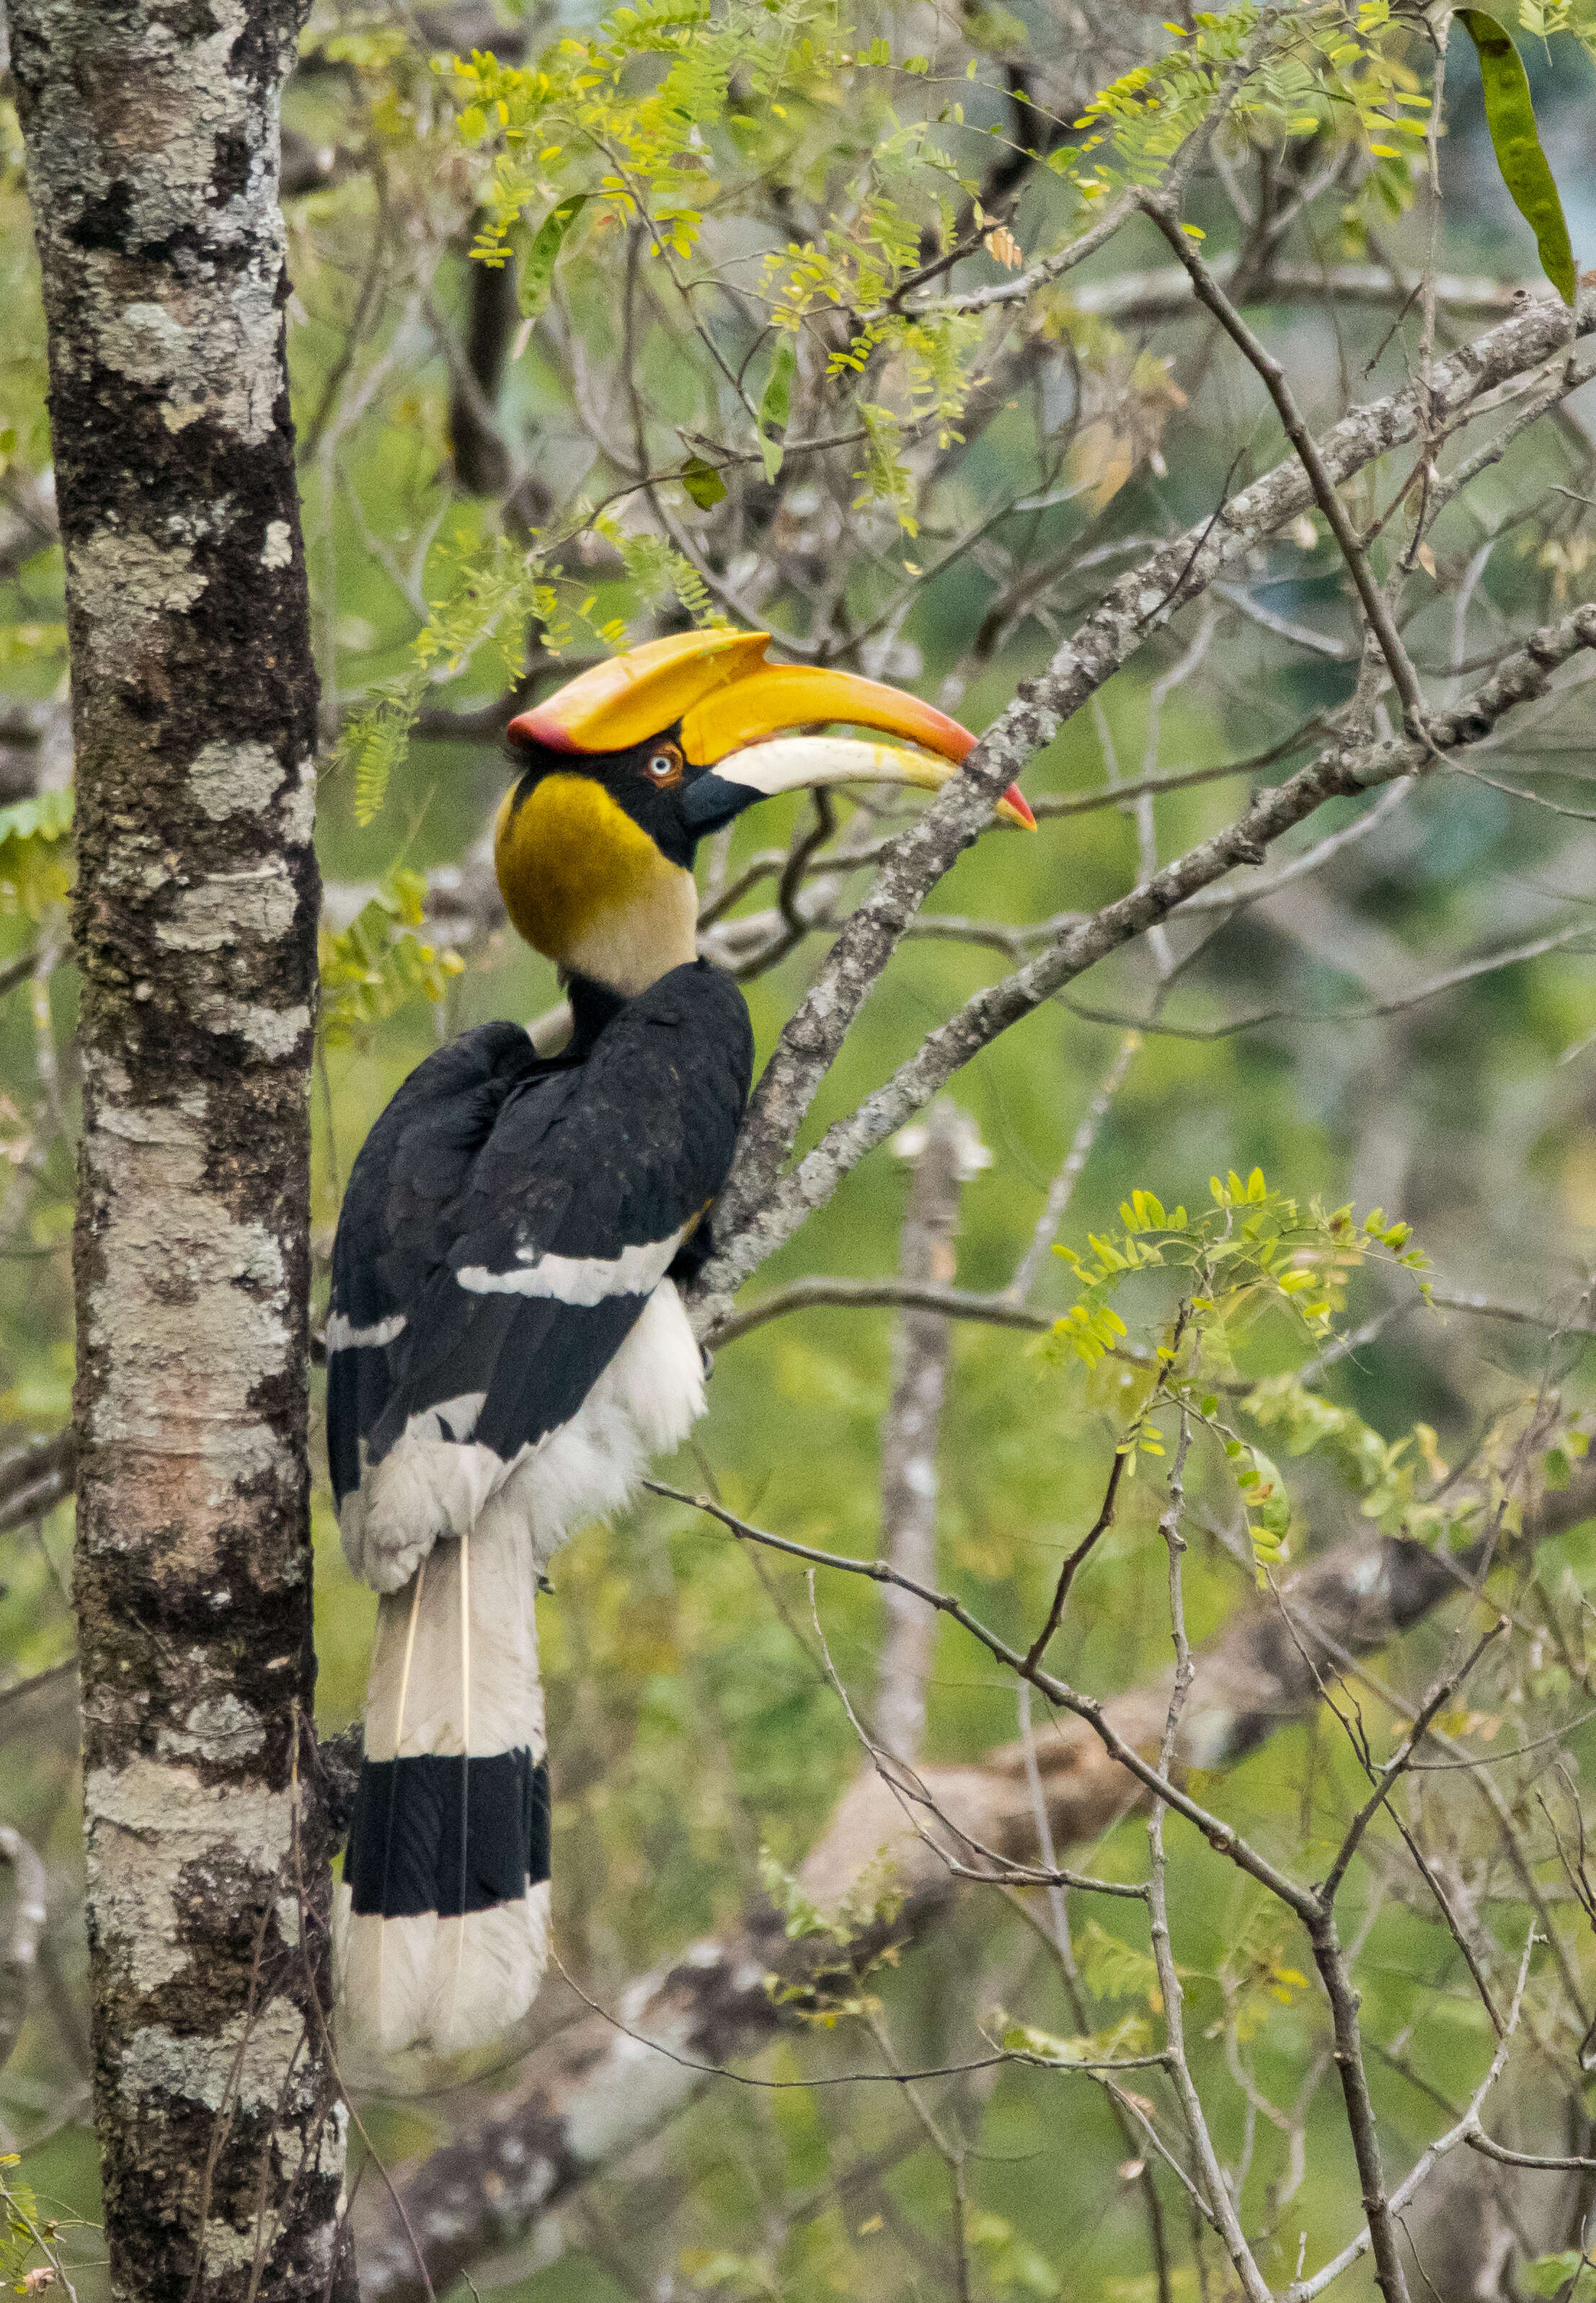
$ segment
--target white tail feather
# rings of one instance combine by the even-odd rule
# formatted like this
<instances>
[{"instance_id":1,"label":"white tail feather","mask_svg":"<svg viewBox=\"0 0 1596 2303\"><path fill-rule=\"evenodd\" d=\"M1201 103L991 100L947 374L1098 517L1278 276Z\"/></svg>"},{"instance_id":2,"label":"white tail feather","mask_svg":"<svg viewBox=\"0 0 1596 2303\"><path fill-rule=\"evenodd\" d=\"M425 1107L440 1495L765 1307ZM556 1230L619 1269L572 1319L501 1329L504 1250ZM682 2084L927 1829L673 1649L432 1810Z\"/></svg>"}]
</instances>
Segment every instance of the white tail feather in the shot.
<instances>
[{"instance_id":1,"label":"white tail feather","mask_svg":"<svg viewBox=\"0 0 1596 2303\"><path fill-rule=\"evenodd\" d=\"M439 1540L407 1590L381 1599L367 1703L367 1758L375 1762L433 1756L485 1759L521 1748L541 1761L545 1749L543 1700L537 1668L535 1606L537 1568L525 1530L499 1520L462 1539ZM536 1995L546 1959L550 1894L546 1881L535 1884L521 1899L459 1916L354 1914L341 1889L337 1950L340 2039L352 2069L372 2079L404 2081L395 2058L457 2055L494 2038L524 2012Z\"/></svg>"},{"instance_id":2,"label":"white tail feather","mask_svg":"<svg viewBox=\"0 0 1596 2303\"><path fill-rule=\"evenodd\" d=\"M424 1559L414 1576L397 1697L395 1721L395 1742L402 1742L410 1683L425 1582L426 1564ZM376 1968L375 2003L379 2012L378 2021L384 2024L385 1990L392 1955L399 1955L400 1944L379 1925L373 1942ZM401 2003L405 1995L402 1983L400 1995Z\"/></svg>"},{"instance_id":3,"label":"white tail feather","mask_svg":"<svg viewBox=\"0 0 1596 2303\"><path fill-rule=\"evenodd\" d=\"M488 1514L469 1539L441 1539L410 1586L381 1599L366 1706L365 1756L376 1761L434 1753L485 1756L525 1746L538 1759L545 1750L542 1693L538 1675L535 1612L537 1569L523 1529ZM416 1585L425 1582L418 1606Z\"/></svg>"},{"instance_id":4,"label":"white tail feather","mask_svg":"<svg viewBox=\"0 0 1596 2303\"><path fill-rule=\"evenodd\" d=\"M432 1755L487 1757L527 1748L536 1763L545 1752L534 1611L537 1572L577 1520L606 1514L626 1502L651 1455L676 1447L703 1409L703 1365L688 1320L669 1279L656 1287L627 1339L570 1421L503 1462L483 1446L443 1440L434 1410L418 1415L383 1464L365 1470L359 1491L343 1504L343 1537L352 1565L382 1593L366 1712L366 1754L374 1762ZM426 2058L457 2054L498 2037L531 2004L546 1961L550 1890L543 1881L518 1900L458 1918L352 1915L348 1889L340 1887L337 1925L341 2048L349 2071L370 2071L376 2083L406 2085L435 2078Z\"/></svg>"},{"instance_id":5,"label":"white tail feather","mask_svg":"<svg viewBox=\"0 0 1596 2303\"><path fill-rule=\"evenodd\" d=\"M469 1531L460 1536L459 1551L460 1601L459 1610L461 1734L464 1750L469 1753L471 1747L471 1670L469 1555L472 1538ZM435 2012L435 2034L441 2019L443 2028L452 2029L464 1998L463 1968L467 1939L467 1923L465 1917L442 1924L444 1935L452 1925L456 1943L448 2010L441 2015ZM460 1859L464 1864L463 1843Z\"/></svg>"},{"instance_id":6,"label":"white tail feather","mask_svg":"<svg viewBox=\"0 0 1596 2303\"><path fill-rule=\"evenodd\" d=\"M345 2075L354 2084L402 2090L436 2081L435 2060L465 2054L495 2039L533 2004L548 1957L550 1890L547 1881L530 1888L524 1902L443 1920L432 1914L387 1919L343 1911L339 1927L339 2044ZM385 2022L363 2020L359 1995L380 1961L385 1963L389 1985Z\"/></svg>"}]
</instances>

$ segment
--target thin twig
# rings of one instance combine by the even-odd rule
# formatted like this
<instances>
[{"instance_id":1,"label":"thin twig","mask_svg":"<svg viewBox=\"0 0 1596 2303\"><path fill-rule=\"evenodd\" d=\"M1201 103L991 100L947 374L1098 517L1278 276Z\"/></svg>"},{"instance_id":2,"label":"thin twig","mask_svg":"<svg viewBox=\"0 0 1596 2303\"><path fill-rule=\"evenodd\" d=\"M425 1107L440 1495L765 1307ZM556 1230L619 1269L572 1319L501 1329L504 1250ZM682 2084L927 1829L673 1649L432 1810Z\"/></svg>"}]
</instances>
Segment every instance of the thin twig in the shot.
<instances>
[{"instance_id":1,"label":"thin twig","mask_svg":"<svg viewBox=\"0 0 1596 2303\"><path fill-rule=\"evenodd\" d=\"M1144 191L1140 205L1169 241L1190 277L1195 295L1214 316L1262 380L1312 485L1314 498L1340 549L1403 706L1406 730L1410 737L1423 741L1426 712L1417 676L1318 444L1299 409L1283 364L1268 350L1230 301L1181 225L1177 207L1168 195Z\"/></svg>"},{"instance_id":2,"label":"thin twig","mask_svg":"<svg viewBox=\"0 0 1596 2303\"><path fill-rule=\"evenodd\" d=\"M1533 1928L1526 1937L1505 2037L1499 2041L1491 2063L1460 2120L1447 2132L1429 2145L1405 2179L1391 2191L1386 2205L1389 2218L1399 2214L1417 2194L1440 2160L1480 2130L1479 2121L1484 2102L1504 2071L1519 2020L1533 1947L1537 1938ZM1371 2248L1373 2235L1369 2223L1349 2244L1310 2278L1295 2280L1286 2292L1285 2303L1312 2303Z\"/></svg>"}]
</instances>

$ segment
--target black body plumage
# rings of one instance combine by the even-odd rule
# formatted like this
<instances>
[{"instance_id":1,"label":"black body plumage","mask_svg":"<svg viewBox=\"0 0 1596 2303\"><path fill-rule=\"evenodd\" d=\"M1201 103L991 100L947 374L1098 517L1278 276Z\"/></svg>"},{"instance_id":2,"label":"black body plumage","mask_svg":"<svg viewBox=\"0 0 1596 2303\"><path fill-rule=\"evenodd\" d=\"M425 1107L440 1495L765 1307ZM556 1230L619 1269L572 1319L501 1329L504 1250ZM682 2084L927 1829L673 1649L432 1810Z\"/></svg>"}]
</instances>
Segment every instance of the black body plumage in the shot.
<instances>
[{"instance_id":1,"label":"black body plumage","mask_svg":"<svg viewBox=\"0 0 1596 2303\"><path fill-rule=\"evenodd\" d=\"M586 1304L462 1286L461 1270L514 1278L528 1254L603 1262L666 1238L701 1218L726 1177L751 1077L753 1046L746 1004L730 980L702 961L674 970L629 1001L582 983L572 988L577 1029L566 1052L540 1058L524 1029L500 1021L477 1027L426 1059L401 1087L367 1136L346 1189L334 1243L330 1340L403 1326L383 1343L329 1349L329 1461L338 1504L359 1485L361 1461L380 1462L416 1413L477 1391L487 1395L471 1437L506 1460L570 1418L637 1318L646 1293L624 1288ZM701 1222L676 1254L689 1270L708 1253Z\"/></svg>"},{"instance_id":2,"label":"black body plumage","mask_svg":"<svg viewBox=\"0 0 1596 2303\"><path fill-rule=\"evenodd\" d=\"M375 1125L352 1169L337 1230L328 1330L328 1445L334 1485L351 1555L364 1542L361 1573L390 1592L412 1577L436 1538L468 1535L472 1511L422 1530L417 1555L384 1581L382 1547L391 1537L378 1476L388 1459L424 1447L429 1466L457 1454L474 1496L499 1493L572 1425L667 1273L683 1277L709 1253L705 1211L727 1175L752 1073L752 1034L742 995L723 974L698 961L675 968L629 1000L578 979L572 987L576 1032L563 1054L540 1058L524 1030L505 1022L479 1026L431 1057L410 1076ZM390 1756L367 1759L344 1867L354 1911L392 1919L477 1912L513 1902L547 1875L548 1797L540 1717L479 1757L484 1704L457 1740L407 1756L403 1694Z\"/></svg>"}]
</instances>

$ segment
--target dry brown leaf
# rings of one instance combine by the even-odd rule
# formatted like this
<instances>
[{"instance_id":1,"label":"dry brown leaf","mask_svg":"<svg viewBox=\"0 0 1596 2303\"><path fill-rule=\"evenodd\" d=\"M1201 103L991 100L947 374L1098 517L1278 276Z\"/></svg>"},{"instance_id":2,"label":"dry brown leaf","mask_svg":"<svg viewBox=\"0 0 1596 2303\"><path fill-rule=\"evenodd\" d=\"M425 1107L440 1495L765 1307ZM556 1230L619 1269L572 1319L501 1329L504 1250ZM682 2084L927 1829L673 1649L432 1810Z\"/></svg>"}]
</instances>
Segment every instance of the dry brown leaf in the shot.
<instances>
[{"instance_id":1,"label":"dry brown leaf","mask_svg":"<svg viewBox=\"0 0 1596 2303\"><path fill-rule=\"evenodd\" d=\"M1085 489L1088 507L1093 514L1100 512L1127 482L1136 465L1136 443L1133 435L1101 418L1084 426L1072 443L1067 464L1067 479L1072 486Z\"/></svg>"}]
</instances>

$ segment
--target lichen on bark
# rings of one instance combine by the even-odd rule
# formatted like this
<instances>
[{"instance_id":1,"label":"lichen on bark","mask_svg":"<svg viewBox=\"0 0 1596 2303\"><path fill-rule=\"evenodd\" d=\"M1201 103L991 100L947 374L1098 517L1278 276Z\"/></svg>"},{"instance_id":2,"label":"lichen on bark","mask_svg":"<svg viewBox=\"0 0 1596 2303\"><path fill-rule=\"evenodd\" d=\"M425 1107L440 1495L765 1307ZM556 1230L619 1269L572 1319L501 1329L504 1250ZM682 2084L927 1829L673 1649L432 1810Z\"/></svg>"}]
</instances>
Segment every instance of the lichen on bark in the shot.
<instances>
[{"instance_id":1,"label":"lichen on bark","mask_svg":"<svg viewBox=\"0 0 1596 2303\"><path fill-rule=\"evenodd\" d=\"M280 96L301 19L294 0L139 0L114 10L21 0L11 23L49 335L53 446L66 566L78 782L74 943L81 980L84 1126L75 1261L79 1331L77 1561L96 2094L112 2285L124 2298L351 2295L352 2272L340 2235L344 2121L320 2012L328 1996L328 1836L315 1773L307 1442L308 1068L315 992L314 683L285 365L287 278L277 198Z\"/></svg>"}]
</instances>

